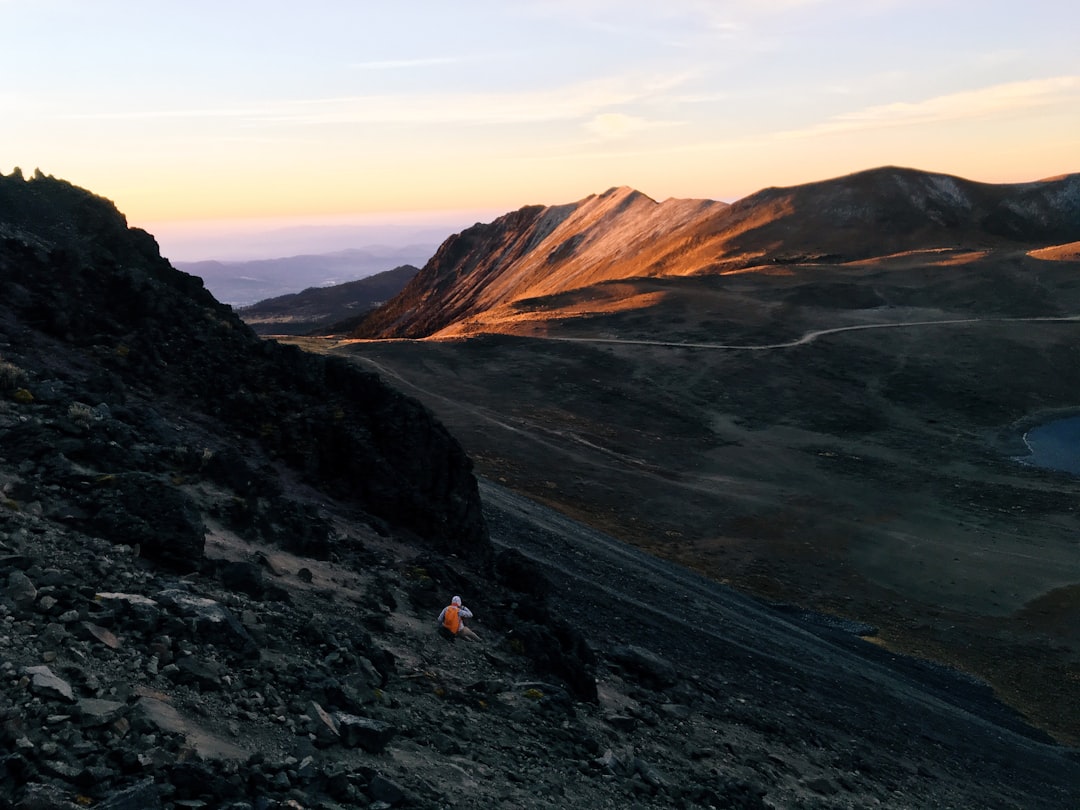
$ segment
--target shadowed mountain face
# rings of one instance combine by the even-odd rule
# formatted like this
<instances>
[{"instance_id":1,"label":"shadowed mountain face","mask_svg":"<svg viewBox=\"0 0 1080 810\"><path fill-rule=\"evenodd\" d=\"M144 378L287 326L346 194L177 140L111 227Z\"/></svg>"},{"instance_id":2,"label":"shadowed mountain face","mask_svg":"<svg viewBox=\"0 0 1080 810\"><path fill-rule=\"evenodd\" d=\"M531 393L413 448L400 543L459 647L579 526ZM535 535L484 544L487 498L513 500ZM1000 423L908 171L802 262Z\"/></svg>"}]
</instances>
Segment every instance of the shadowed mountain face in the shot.
<instances>
[{"instance_id":1,"label":"shadowed mountain face","mask_svg":"<svg viewBox=\"0 0 1080 810\"><path fill-rule=\"evenodd\" d=\"M176 271L160 256L152 236L129 227L111 203L53 178L0 177L0 269L4 286L0 316L13 330L8 339L14 348L25 342L44 372L79 376L80 365L97 380L103 402L121 405L138 390L166 407L193 410L230 424L312 482L354 500L374 517L402 523L439 542L451 538L463 548L484 549L486 540L475 483L462 450L424 408L340 360L315 362L291 348L261 342L228 307L217 302L195 277ZM30 340L38 332L65 347L49 353Z\"/></svg>"},{"instance_id":2,"label":"shadowed mountain face","mask_svg":"<svg viewBox=\"0 0 1080 810\"><path fill-rule=\"evenodd\" d=\"M720 275L766 265L812 262L843 263L915 250L963 248L1037 247L1080 240L1080 174L1032 184L984 185L954 177L896 168L884 168L813 184L764 190L730 205L710 201L672 200L658 203L631 189L617 188L571 205L525 208L449 238L401 295L364 321L353 334L357 337L421 337L521 331L530 322L602 312L611 308L638 309L649 306L650 298L633 300L597 293L597 301L572 293L621 279Z\"/></svg>"}]
</instances>

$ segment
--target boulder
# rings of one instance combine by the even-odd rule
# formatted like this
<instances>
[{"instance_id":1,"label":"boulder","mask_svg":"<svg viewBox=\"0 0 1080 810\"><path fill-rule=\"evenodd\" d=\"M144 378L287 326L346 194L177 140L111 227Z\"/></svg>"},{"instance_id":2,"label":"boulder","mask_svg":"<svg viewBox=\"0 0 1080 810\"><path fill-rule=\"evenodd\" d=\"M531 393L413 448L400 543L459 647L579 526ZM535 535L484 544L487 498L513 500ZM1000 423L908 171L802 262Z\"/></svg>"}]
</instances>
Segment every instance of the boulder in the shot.
<instances>
[{"instance_id":1,"label":"boulder","mask_svg":"<svg viewBox=\"0 0 1080 810\"><path fill-rule=\"evenodd\" d=\"M173 613L194 623L194 630L199 640L217 643L245 655L257 655L258 647L254 640L237 617L223 605L211 599L200 597L180 589L167 589L156 594L158 603Z\"/></svg>"},{"instance_id":2,"label":"boulder","mask_svg":"<svg viewBox=\"0 0 1080 810\"><path fill-rule=\"evenodd\" d=\"M167 567L186 572L198 569L203 559L206 529L194 501L179 489L153 475L140 472L131 472L105 477L94 490L96 508L89 523L90 530L111 541L139 547L143 556Z\"/></svg>"},{"instance_id":3,"label":"boulder","mask_svg":"<svg viewBox=\"0 0 1080 810\"><path fill-rule=\"evenodd\" d=\"M195 656L186 656L176 661L176 668L172 676L178 683L194 685L202 692L206 692L219 690L222 685L220 665L213 661L200 659Z\"/></svg>"},{"instance_id":4,"label":"boulder","mask_svg":"<svg viewBox=\"0 0 1080 810\"><path fill-rule=\"evenodd\" d=\"M646 649L633 645L622 645L613 649L610 654L611 659L623 667L626 672L651 688L664 689L675 685L678 681L678 672L673 664L660 656Z\"/></svg>"},{"instance_id":5,"label":"boulder","mask_svg":"<svg viewBox=\"0 0 1080 810\"><path fill-rule=\"evenodd\" d=\"M347 747L360 747L370 753L381 753L395 735L397 730L385 722L343 713L335 713L334 716L342 742Z\"/></svg>"},{"instance_id":6,"label":"boulder","mask_svg":"<svg viewBox=\"0 0 1080 810\"><path fill-rule=\"evenodd\" d=\"M31 605L37 597L37 590L30 578L20 570L16 570L9 573L5 594L15 605L26 606Z\"/></svg>"}]
</instances>

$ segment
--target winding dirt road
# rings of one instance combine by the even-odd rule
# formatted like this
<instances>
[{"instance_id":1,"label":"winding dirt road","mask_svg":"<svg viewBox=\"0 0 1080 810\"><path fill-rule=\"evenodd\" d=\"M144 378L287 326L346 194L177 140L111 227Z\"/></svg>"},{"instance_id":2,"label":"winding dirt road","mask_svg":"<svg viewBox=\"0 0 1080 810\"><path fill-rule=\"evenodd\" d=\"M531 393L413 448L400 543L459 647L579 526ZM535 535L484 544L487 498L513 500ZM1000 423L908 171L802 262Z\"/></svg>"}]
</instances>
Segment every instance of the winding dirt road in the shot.
<instances>
[{"instance_id":1,"label":"winding dirt road","mask_svg":"<svg viewBox=\"0 0 1080 810\"><path fill-rule=\"evenodd\" d=\"M926 326L958 325L980 323L1051 322L1080 322L1080 315L1054 317L996 318L981 318L951 319L886 323L861 324L810 331L795 340L769 344L730 344L660 341L637 339L559 337L555 336L534 336L541 340L598 344L621 344L659 346L675 348L689 348L756 351L790 348L810 343L824 336L846 332L876 329L903 328Z\"/></svg>"}]
</instances>

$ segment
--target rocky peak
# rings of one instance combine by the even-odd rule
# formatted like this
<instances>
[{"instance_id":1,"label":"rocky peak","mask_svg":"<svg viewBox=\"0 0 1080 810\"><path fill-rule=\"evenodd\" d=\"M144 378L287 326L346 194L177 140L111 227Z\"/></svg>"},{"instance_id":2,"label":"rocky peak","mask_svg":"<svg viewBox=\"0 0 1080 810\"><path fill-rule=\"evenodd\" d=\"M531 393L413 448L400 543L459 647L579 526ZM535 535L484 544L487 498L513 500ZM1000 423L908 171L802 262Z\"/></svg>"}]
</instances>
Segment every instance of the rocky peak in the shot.
<instances>
[{"instance_id":1,"label":"rocky peak","mask_svg":"<svg viewBox=\"0 0 1080 810\"><path fill-rule=\"evenodd\" d=\"M358 337L445 337L520 329L527 311L551 305L552 317L558 318L558 297L610 282L634 278L700 276L800 262L846 262L907 251L935 249L1028 249L1080 240L1080 174L1033 183L991 185L946 175L895 167L885 167L834 179L785 188L767 188L729 205L709 200L669 200L659 203L632 189L619 186L569 205L524 208L451 237L399 296L366 318L353 334Z\"/></svg>"}]
</instances>

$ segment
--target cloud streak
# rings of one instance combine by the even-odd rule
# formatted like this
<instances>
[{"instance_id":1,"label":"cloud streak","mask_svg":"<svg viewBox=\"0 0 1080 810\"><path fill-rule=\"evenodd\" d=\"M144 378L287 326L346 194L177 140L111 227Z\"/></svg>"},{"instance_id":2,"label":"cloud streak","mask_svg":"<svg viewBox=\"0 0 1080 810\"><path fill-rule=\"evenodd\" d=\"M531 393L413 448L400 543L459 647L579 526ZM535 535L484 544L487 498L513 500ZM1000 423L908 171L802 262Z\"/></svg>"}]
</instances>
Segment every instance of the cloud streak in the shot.
<instances>
[{"instance_id":1,"label":"cloud streak","mask_svg":"<svg viewBox=\"0 0 1080 810\"><path fill-rule=\"evenodd\" d=\"M642 131L679 125L678 122L664 121L651 121L643 118L622 113L600 113L584 124L585 131L598 140L605 141L626 139Z\"/></svg>"},{"instance_id":2,"label":"cloud streak","mask_svg":"<svg viewBox=\"0 0 1080 810\"><path fill-rule=\"evenodd\" d=\"M62 116L82 120L136 120L219 119L260 125L311 126L350 124L375 125L454 125L469 126L535 124L547 122L589 120L608 113L614 114L616 108L641 102L684 81L686 76L654 77L646 83L633 77L600 79L531 92L497 93L353 96L310 100L285 100L258 105L235 107L79 113Z\"/></svg>"},{"instance_id":3,"label":"cloud streak","mask_svg":"<svg viewBox=\"0 0 1080 810\"><path fill-rule=\"evenodd\" d=\"M790 139L813 137L875 129L914 126L929 124L1007 116L1045 107L1070 105L1075 109L1080 100L1080 76L1061 76L1041 79L1005 83L977 89L934 97L915 102L900 102L873 106L835 116L827 121L806 128L775 133L777 138Z\"/></svg>"},{"instance_id":4,"label":"cloud streak","mask_svg":"<svg viewBox=\"0 0 1080 810\"><path fill-rule=\"evenodd\" d=\"M371 70L376 71L433 67L461 63L468 60L462 58L454 57L428 57L426 58L404 59L372 61L351 64L350 67L357 70Z\"/></svg>"}]
</instances>

